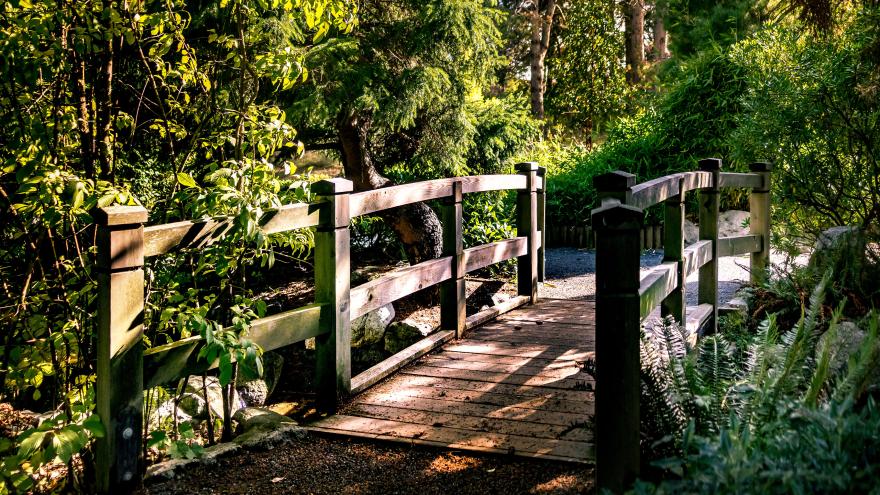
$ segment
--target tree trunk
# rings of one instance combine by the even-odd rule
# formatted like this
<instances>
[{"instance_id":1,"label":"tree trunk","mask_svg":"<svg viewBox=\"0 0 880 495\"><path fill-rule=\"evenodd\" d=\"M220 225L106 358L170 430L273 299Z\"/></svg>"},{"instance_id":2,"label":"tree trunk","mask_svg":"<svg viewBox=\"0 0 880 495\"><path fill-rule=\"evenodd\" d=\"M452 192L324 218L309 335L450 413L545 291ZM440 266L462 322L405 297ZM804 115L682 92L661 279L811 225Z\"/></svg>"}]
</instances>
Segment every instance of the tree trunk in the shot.
<instances>
[{"instance_id":1,"label":"tree trunk","mask_svg":"<svg viewBox=\"0 0 880 495\"><path fill-rule=\"evenodd\" d=\"M531 112L534 117L543 120L544 116L544 94L546 89L545 70L545 59L549 46L554 14L556 9L556 0L548 0L542 10L539 2L535 2L535 10L531 13L530 70L530 86Z\"/></svg>"},{"instance_id":2,"label":"tree trunk","mask_svg":"<svg viewBox=\"0 0 880 495\"><path fill-rule=\"evenodd\" d=\"M654 56L655 60L664 60L669 58L670 54L668 50L668 37L665 25L665 13L661 6L655 4L654 11L654 26L653 30L654 48Z\"/></svg>"},{"instance_id":3,"label":"tree trunk","mask_svg":"<svg viewBox=\"0 0 880 495\"><path fill-rule=\"evenodd\" d=\"M423 203L416 203L383 212L381 216L397 235L404 246L409 262L415 264L431 259L439 258L442 253L442 226L437 216L431 208ZM380 173L372 159L368 144L371 123L369 117L342 115L337 121L337 128L342 149L342 156L346 177L352 180L355 191L365 191L394 185L392 181Z\"/></svg>"},{"instance_id":4,"label":"tree trunk","mask_svg":"<svg viewBox=\"0 0 880 495\"><path fill-rule=\"evenodd\" d=\"M627 69L626 76L628 82L634 84L641 81L641 73L645 58L644 55L644 0L624 0L623 5L623 13L625 21L625 52Z\"/></svg>"}]
</instances>

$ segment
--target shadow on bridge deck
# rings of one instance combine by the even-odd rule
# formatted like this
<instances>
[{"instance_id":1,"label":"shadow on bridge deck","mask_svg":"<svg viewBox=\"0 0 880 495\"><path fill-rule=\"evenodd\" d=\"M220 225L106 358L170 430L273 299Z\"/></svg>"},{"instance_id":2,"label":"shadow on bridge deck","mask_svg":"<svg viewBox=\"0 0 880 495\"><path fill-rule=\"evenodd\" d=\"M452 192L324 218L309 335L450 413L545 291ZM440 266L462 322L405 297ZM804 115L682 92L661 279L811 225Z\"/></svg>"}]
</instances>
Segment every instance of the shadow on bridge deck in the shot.
<instances>
[{"instance_id":1,"label":"shadow on bridge deck","mask_svg":"<svg viewBox=\"0 0 880 495\"><path fill-rule=\"evenodd\" d=\"M583 371L584 360L593 357L595 333L592 302L550 299L508 313L472 331L463 339L452 341L381 383L357 396L336 415L315 422L308 428L316 432L467 450L586 463L594 460L591 419L593 412L593 379Z\"/></svg>"}]
</instances>

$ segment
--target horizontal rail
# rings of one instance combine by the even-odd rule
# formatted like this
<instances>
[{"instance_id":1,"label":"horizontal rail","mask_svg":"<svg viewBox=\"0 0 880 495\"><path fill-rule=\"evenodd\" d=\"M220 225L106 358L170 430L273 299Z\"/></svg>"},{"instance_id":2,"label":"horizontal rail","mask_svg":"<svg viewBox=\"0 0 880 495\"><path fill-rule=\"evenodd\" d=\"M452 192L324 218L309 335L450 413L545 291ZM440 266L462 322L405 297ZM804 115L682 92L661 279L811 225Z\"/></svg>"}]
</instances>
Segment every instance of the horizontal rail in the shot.
<instances>
[{"instance_id":1,"label":"horizontal rail","mask_svg":"<svg viewBox=\"0 0 880 495\"><path fill-rule=\"evenodd\" d=\"M469 272L477 270L493 264L521 256L527 254L527 237L518 237L516 238L504 240L466 249L463 252L465 272Z\"/></svg>"},{"instance_id":2,"label":"horizontal rail","mask_svg":"<svg viewBox=\"0 0 880 495\"><path fill-rule=\"evenodd\" d=\"M763 188L763 179L761 175L753 173L738 173L722 172L720 174L719 187L738 188Z\"/></svg>"},{"instance_id":3,"label":"horizontal rail","mask_svg":"<svg viewBox=\"0 0 880 495\"><path fill-rule=\"evenodd\" d=\"M486 309L467 317L466 322L466 330L470 330L496 317L526 304L530 303L530 296L519 295L512 297L506 301Z\"/></svg>"},{"instance_id":4,"label":"horizontal rail","mask_svg":"<svg viewBox=\"0 0 880 495\"><path fill-rule=\"evenodd\" d=\"M753 253L761 251L763 247L762 234L750 234L748 235L718 238L718 256L721 257L735 256Z\"/></svg>"},{"instance_id":5,"label":"horizontal rail","mask_svg":"<svg viewBox=\"0 0 880 495\"><path fill-rule=\"evenodd\" d=\"M712 245L710 240L703 240L695 243L685 248L683 255L685 265L684 276L686 277L693 273L708 262L712 260Z\"/></svg>"},{"instance_id":6,"label":"horizontal rail","mask_svg":"<svg viewBox=\"0 0 880 495\"><path fill-rule=\"evenodd\" d=\"M712 187L713 178L711 173L705 172L683 172L661 177L635 185L631 190L631 198L625 203L629 205L644 209L660 203L672 197L689 191Z\"/></svg>"},{"instance_id":7,"label":"horizontal rail","mask_svg":"<svg viewBox=\"0 0 880 495\"><path fill-rule=\"evenodd\" d=\"M712 304L701 304L697 306L688 306L687 309L685 327L691 337L689 341L694 347L697 341L696 337L700 330L707 322L713 314L714 309Z\"/></svg>"},{"instance_id":8,"label":"horizontal rail","mask_svg":"<svg viewBox=\"0 0 880 495\"><path fill-rule=\"evenodd\" d=\"M677 271L679 262L675 261L665 262L655 267L641 278L638 294L640 299L640 317L645 318L674 290L678 287Z\"/></svg>"},{"instance_id":9,"label":"horizontal rail","mask_svg":"<svg viewBox=\"0 0 880 495\"><path fill-rule=\"evenodd\" d=\"M149 257L164 254L178 249L206 247L228 234L235 226L235 217L220 217L211 219L183 221L144 227L144 256ZM325 202L289 204L265 213L260 222L264 233L271 234L319 225L321 207Z\"/></svg>"},{"instance_id":10,"label":"horizontal rail","mask_svg":"<svg viewBox=\"0 0 880 495\"><path fill-rule=\"evenodd\" d=\"M322 310L327 310L330 306L323 304L313 304L255 320L251 324L248 337L265 351L276 349L326 333L326 329L322 330L319 323ZM218 365L198 358L198 353L202 346L202 336L195 336L172 343L144 351L144 389L165 384L189 375L199 374Z\"/></svg>"},{"instance_id":11,"label":"horizontal rail","mask_svg":"<svg viewBox=\"0 0 880 495\"><path fill-rule=\"evenodd\" d=\"M525 175L496 174L439 179L399 185L351 194L350 203L350 213L352 217L370 214L385 210L419 202L440 199L452 195L453 182L462 182L462 194L503 190L522 190L527 188L527 179ZM539 177L537 187L540 191L544 187L543 179Z\"/></svg>"},{"instance_id":12,"label":"horizontal rail","mask_svg":"<svg viewBox=\"0 0 880 495\"><path fill-rule=\"evenodd\" d=\"M694 171L690 172L682 173L682 193L694 190L709 188L713 187L713 176L711 172L701 171Z\"/></svg>"},{"instance_id":13,"label":"horizontal rail","mask_svg":"<svg viewBox=\"0 0 880 495\"><path fill-rule=\"evenodd\" d=\"M419 341L355 376L351 380L351 395L355 395L363 391L407 365L451 340L455 338L455 332L451 330L444 330L433 334Z\"/></svg>"},{"instance_id":14,"label":"horizontal rail","mask_svg":"<svg viewBox=\"0 0 880 495\"><path fill-rule=\"evenodd\" d=\"M431 260L390 272L379 278L351 289L350 296L350 318L353 320L385 305L417 291L437 284L452 278L452 255Z\"/></svg>"}]
</instances>

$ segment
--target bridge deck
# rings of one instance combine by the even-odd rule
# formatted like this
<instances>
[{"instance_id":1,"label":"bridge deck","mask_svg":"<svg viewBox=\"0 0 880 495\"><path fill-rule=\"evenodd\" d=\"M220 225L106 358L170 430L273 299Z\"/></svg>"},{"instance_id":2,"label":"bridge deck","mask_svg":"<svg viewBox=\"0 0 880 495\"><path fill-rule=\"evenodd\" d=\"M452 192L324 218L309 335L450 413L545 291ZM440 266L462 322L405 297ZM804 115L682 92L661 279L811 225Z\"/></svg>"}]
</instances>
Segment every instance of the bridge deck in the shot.
<instances>
[{"instance_id":1,"label":"bridge deck","mask_svg":"<svg viewBox=\"0 0 880 495\"><path fill-rule=\"evenodd\" d=\"M593 379L582 370L584 360L593 356L594 344L593 302L548 299L510 312L472 331L464 339L449 342L436 352L424 357L385 381L357 396L337 414L312 424L309 429L319 432L483 452L499 453L584 463L594 460L590 417L593 413Z\"/></svg>"}]
</instances>

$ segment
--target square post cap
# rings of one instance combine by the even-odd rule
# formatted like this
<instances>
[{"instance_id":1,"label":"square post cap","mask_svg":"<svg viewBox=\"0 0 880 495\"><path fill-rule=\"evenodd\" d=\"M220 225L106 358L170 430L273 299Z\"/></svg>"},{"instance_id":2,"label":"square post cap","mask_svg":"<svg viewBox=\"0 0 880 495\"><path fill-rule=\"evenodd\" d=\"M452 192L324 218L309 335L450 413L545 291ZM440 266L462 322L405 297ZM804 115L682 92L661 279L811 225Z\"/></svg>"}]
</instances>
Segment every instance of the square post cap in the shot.
<instances>
[{"instance_id":1,"label":"square post cap","mask_svg":"<svg viewBox=\"0 0 880 495\"><path fill-rule=\"evenodd\" d=\"M751 172L771 172L773 168L772 163L768 162L754 162L748 165Z\"/></svg>"},{"instance_id":2,"label":"square post cap","mask_svg":"<svg viewBox=\"0 0 880 495\"><path fill-rule=\"evenodd\" d=\"M353 184L350 180L342 178L334 178L332 179L327 179L316 182L311 185L311 190L316 194L324 196L329 196L353 192Z\"/></svg>"},{"instance_id":3,"label":"square post cap","mask_svg":"<svg viewBox=\"0 0 880 495\"><path fill-rule=\"evenodd\" d=\"M699 169L702 171L706 171L710 172L719 171L722 169L722 160L718 158L707 158L699 161Z\"/></svg>"},{"instance_id":4,"label":"square post cap","mask_svg":"<svg viewBox=\"0 0 880 495\"><path fill-rule=\"evenodd\" d=\"M515 170L519 172L525 172L538 171L540 167L537 162L523 162L515 164Z\"/></svg>"},{"instance_id":5,"label":"square post cap","mask_svg":"<svg viewBox=\"0 0 880 495\"><path fill-rule=\"evenodd\" d=\"M643 226L645 215L643 210L634 206L617 203L603 205L596 209L592 210L591 221L593 229L598 230L640 230Z\"/></svg>"},{"instance_id":6,"label":"square post cap","mask_svg":"<svg viewBox=\"0 0 880 495\"><path fill-rule=\"evenodd\" d=\"M632 188L636 183L636 175L618 170L593 177L593 184L597 191L604 192L617 192L626 191Z\"/></svg>"},{"instance_id":7,"label":"square post cap","mask_svg":"<svg viewBox=\"0 0 880 495\"><path fill-rule=\"evenodd\" d=\"M130 206L117 205L93 209L91 214L96 224L103 226L114 226L144 224L148 219L149 213L147 209L140 205Z\"/></svg>"}]
</instances>

